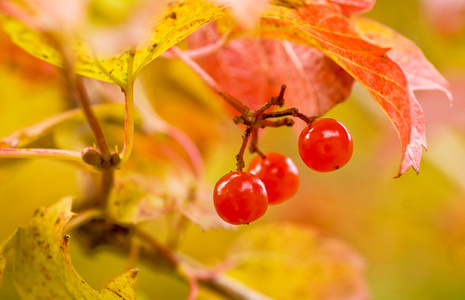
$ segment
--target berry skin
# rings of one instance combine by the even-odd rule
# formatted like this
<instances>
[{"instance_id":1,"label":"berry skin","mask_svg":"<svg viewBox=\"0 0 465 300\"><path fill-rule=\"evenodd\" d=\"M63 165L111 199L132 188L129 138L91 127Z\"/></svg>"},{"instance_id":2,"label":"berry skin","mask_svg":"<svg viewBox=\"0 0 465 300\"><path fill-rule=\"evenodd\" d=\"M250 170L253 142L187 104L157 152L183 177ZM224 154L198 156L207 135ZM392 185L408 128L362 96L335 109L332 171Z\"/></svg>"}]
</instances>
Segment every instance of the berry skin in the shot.
<instances>
[{"instance_id":1,"label":"berry skin","mask_svg":"<svg viewBox=\"0 0 465 300\"><path fill-rule=\"evenodd\" d=\"M333 119L327 118L323 118L315 121L308 125L300 134L298 142L299 153L302 159L307 166L312 169L319 172L328 172L336 170L344 166L351 158L353 151L353 141L351 135L344 125Z\"/></svg>"},{"instance_id":2,"label":"berry skin","mask_svg":"<svg viewBox=\"0 0 465 300\"><path fill-rule=\"evenodd\" d=\"M260 156L255 157L250 163L247 170L251 173L256 175L261 179L265 186L268 196L268 204L279 204L289 199L297 193L300 181L298 169L290 158L280 153L267 153L265 160Z\"/></svg>"},{"instance_id":3,"label":"berry skin","mask_svg":"<svg viewBox=\"0 0 465 300\"><path fill-rule=\"evenodd\" d=\"M214 189L213 198L215 208L219 216L225 221L231 224L236 225L247 224L259 218L265 214L268 206L268 198L264 184L256 175L241 171L235 171L227 174L220 178L216 184Z\"/></svg>"}]
</instances>

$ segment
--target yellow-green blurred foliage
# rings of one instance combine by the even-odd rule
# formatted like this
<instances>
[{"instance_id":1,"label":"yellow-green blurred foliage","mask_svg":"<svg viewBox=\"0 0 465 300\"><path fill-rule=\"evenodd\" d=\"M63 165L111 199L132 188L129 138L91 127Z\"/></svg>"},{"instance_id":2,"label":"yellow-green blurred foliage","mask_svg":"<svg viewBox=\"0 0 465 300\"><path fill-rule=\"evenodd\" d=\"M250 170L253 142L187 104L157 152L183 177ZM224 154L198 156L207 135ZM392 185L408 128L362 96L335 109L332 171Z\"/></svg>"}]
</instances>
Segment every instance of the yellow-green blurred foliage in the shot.
<instances>
[{"instance_id":1,"label":"yellow-green blurred foliage","mask_svg":"<svg viewBox=\"0 0 465 300\"><path fill-rule=\"evenodd\" d=\"M268 129L261 137L260 146L263 151L279 151L291 157L301 171L301 187L296 197L281 205L270 207L266 216L256 223L286 221L313 225L354 247L366 259L368 284L374 299L465 299L465 173L465 121L465 105L461 104L465 97L465 91L461 86L465 85L465 35L444 37L435 31L435 25L424 16L419 1L378 0L373 10L367 16L387 25L414 41L438 69L452 84L454 107L450 106L445 96L436 92L418 93L419 99L425 110L428 151L423 154L421 171L418 176L411 170L395 180L401 156L399 140L391 124L367 93L357 85L350 99L331 110L327 115L343 122L352 133L355 146L353 159L345 167L335 173L321 174L309 170L299 159L296 144L296 133L290 128ZM232 123L231 116L225 117L218 98L209 92L198 79L187 80L182 66L160 59L147 67L142 77L154 106L163 118L187 132L202 151L206 166L206 178L212 186L217 178L235 168L235 156L240 146L242 129ZM41 160L23 162L0 159L0 240L6 239L18 225L26 223L36 208L54 203L64 196L81 196L80 175L71 164ZM69 107L58 79L32 80L3 61L0 67L0 136L6 136L21 127L35 123ZM245 226L235 230L215 230L206 232L191 224L181 239L180 250L205 264L219 263L225 256L228 248L236 237L250 228ZM77 270L94 288L99 289L111 278L123 272L126 267L125 258L113 253L101 252L88 256L81 246L71 240L71 254ZM140 299L169 299L181 299L187 295L187 284L145 265L140 263L141 271L135 286ZM146 225L162 240L169 237L168 216ZM252 157L246 154L246 162Z\"/></svg>"}]
</instances>

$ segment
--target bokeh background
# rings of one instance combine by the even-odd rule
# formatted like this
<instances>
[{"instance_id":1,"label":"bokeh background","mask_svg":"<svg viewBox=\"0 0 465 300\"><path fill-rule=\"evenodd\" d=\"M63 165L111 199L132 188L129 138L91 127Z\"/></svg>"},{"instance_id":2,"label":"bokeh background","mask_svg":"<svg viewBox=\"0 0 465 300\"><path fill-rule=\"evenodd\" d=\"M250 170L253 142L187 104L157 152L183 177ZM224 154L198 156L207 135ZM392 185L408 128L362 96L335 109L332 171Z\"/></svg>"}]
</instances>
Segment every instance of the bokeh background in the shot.
<instances>
[{"instance_id":1,"label":"bokeh background","mask_svg":"<svg viewBox=\"0 0 465 300\"><path fill-rule=\"evenodd\" d=\"M424 152L419 176L412 170L395 180L400 162L400 142L392 125L365 90L356 84L351 98L329 111L327 116L336 118L345 124L352 133L355 145L354 156L348 165L334 173L320 174L307 169L298 157L295 132L290 128L268 129L260 141L262 150L282 152L294 159L301 173L302 186L295 198L281 205L272 207L260 222L289 221L313 226L352 246L366 261L366 277L373 299L465 299L465 104L465 1L424 1L378 0L373 10L365 15L391 27L412 40L422 49L425 55L450 82L454 100L451 104L443 93L432 91L416 93L425 113L428 150ZM169 122L186 131L198 145L204 156L207 182L213 185L217 178L234 168L234 157L241 143L241 129L235 126L220 103L208 101L209 93L195 75L187 83L183 64L159 58L145 69L142 78L151 99L170 99L153 103L159 114ZM53 68L30 57L12 45L5 33L0 33L0 137L7 136L15 130L37 122L75 105L66 95ZM64 196L83 197L82 175L72 164L45 160L23 161L0 159L0 240L6 239L18 225L28 221L37 207L51 205ZM218 263L225 257L228 248L247 226L236 230L222 229L207 231L191 224L181 239L180 251L206 264ZM94 288L99 289L111 278L121 273L126 265L125 258L110 252L102 251L89 256L78 243L71 243L71 254L77 270ZM187 294L187 285L165 274L142 266L145 271L140 273L136 287L140 299L181 299ZM162 218L147 225L161 240L169 234L166 220ZM8 287L7 277L2 296L13 299L15 295ZM162 84L166 88L155 89Z\"/></svg>"}]
</instances>

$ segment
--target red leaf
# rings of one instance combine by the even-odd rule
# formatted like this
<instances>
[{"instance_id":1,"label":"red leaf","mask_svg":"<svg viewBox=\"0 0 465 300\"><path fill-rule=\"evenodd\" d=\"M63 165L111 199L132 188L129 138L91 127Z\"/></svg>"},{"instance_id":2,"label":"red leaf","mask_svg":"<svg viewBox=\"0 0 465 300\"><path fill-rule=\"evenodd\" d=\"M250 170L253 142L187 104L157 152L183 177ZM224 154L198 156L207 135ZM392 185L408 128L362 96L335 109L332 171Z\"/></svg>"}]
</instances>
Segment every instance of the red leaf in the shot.
<instances>
[{"instance_id":1,"label":"red leaf","mask_svg":"<svg viewBox=\"0 0 465 300\"><path fill-rule=\"evenodd\" d=\"M262 21L264 35L292 39L318 48L343 68L365 87L385 112L397 130L401 140L403 155L399 175L403 174L411 165L418 173L422 147L426 144L425 140L423 116L421 108L413 94L413 90L418 87L441 88L442 84L432 84L430 79L436 79L438 74L426 60L415 47L407 47L408 51L393 52L396 59L408 59L404 63L400 62L408 71L406 72L386 54L389 49L365 40L359 33L355 27L352 20L346 17L338 6L326 2L316 1L311 1L305 9L292 10L281 7L273 7L265 13L266 20ZM406 42L395 35L392 40ZM420 62L421 68L414 68L414 66Z\"/></svg>"},{"instance_id":2,"label":"red leaf","mask_svg":"<svg viewBox=\"0 0 465 300\"><path fill-rule=\"evenodd\" d=\"M331 2L338 4L342 9L345 14L349 14L366 12L372 9L376 1L377 0L328 0Z\"/></svg>"},{"instance_id":3,"label":"red leaf","mask_svg":"<svg viewBox=\"0 0 465 300\"><path fill-rule=\"evenodd\" d=\"M443 91L451 100L452 98L448 82L445 79L425 57L420 49L414 43L398 33L387 27L379 23L369 19L360 17L353 17L352 20L357 29L362 36L382 47L391 48L387 55L403 69L412 90L430 90L435 89Z\"/></svg>"},{"instance_id":4,"label":"red leaf","mask_svg":"<svg viewBox=\"0 0 465 300\"><path fill-rule=\"evenodd\" d=\"M320 116L330 108L348 97L352 88L353 78L320 51L314 48L285 41L265 39L239 38L232 41L213 54L197 59L198 63L218 82L231 94L253 109L257 109L273 96L277 96L281 85L287 84L286 97L286 105L298 107L304 113L314 116ZM212 24L204 27L189 38L190 45L195 48L204 46L215 42L220 38L216 26Z\"/></svg>"},{"instance_id":5,"label":"red leaf","mask_svg":"<svg viewBox=\"0 0 465 300\"><path fill-rule=\"evenodd\" d=\"M353 19L354 22L361 35L381 46L391 48L387 55L401 67L408 81L409 94L411 107L411 125L412 131L410 139L411 141L402 161L399 174L403 173L412 165L416 171L419 169L419 159L421 156L421 145L426 146L424 125L422 108L413 94L414 90L439 90L445 93L449 99L453 99L448 82L444 78L424 56L420 49L411 41L387 27L368 19L359 17Z\"/></svg>"}]
</instances>

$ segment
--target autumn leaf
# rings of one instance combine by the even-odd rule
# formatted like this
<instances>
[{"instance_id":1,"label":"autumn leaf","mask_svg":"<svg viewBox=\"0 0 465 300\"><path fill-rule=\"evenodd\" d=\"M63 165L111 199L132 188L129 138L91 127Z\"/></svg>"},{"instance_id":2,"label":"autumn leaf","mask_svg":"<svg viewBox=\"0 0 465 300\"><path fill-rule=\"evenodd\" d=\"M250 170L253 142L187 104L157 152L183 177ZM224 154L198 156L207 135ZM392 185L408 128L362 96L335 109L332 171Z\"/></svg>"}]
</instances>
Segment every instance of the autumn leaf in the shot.
<instances>
[{"instance_id":1,"label":"autumn leaf","mask_svg":"<svg viewBox=\"0 0 465 300\"><path fill-rule=\"evenodd\" d=\"M65 34L66 46L71 52L75 60L75 71L79 74L104 81L116 83L122 87L126 87L130 79L137 75L143 67L169 48L183 39L197 29L229 11L229 9L201 0L190 0L164 6L162 10L158 12L157 19L154 26L148 30L137 46L132 60L129 49L112 49L111 54L98 52L82 37L77 37ZM27 25L35 24L32 17L17 7L12 5L8 0L0 4L0 22L15 43L33 55L39 58L58 66L64 66L63 57L48 34L39 28L35 28ZM115 32L119 39L125 39L126 34Z\"/></svg>"},{"instance_id":2,"label":"autumn leaf","mask_svg":"<svg viewBox=\"0 0 465 300\"><path fill-rule=\"evenodd\" d=\"M292 9L274 6L264 13L261 29L264 37L273 37L284 38L315 47L324 53L340 66L366 88L390 119L399 134L402 146L402 157L399 175L404 173L411 165L418 173L422 147L426 145L424 134L424 124L422 111L414 95L405 71L387 55L389 49L369 41L358 32L353 21L344 15L341 9L337 5L326 2L316 1L311 1L306 8Z\"/></svg>"},{"instance_id":3,"label":"autumn leaf","mask_svg":"<svg viewBox=\"0 0 465 300\"><path fill-rule=\"evenodd\" d=\"M388 57L398 64L403 71L408 81L411 109L411 141L417 140L418 143L410 143L407 151L402 160L399 174L403 173L412 165L415 170L419 171L419 160L422 151L421 146L426 146L425 130L424 125L422 108L415 97L413 92L417 90L438 90L443 92L452 101L452 96L448 82L444 78L425 57L419 48L411 41L387 27L372 20L359 17L353 17L354 24L361 35L370 40L383 47L389 47Z\"/></svg>"},{"instance_id":4,"label":"autumn leaf","mask_svg":"<svg viewBox=\"0 0 465 300\"><path fill-rule=\"evenodd\" d=\"M137 224L149 220L153 220L168 212L173 210L173 206L164 196L163 182L158 178L153 176L134 174L128 174L124 176L120 176L115 179L115 186L108 201L107 212L111 219L124 224Z\"/></svg>"},{"instance_id":5,"label":"autumn leaf","mask_svg":"<svg viewBox=\"0 0 465 300\"><path fill-rule=\"evenodd\" d=\"M228 223L224 222L218 215L215 209L212 204L211 199L211 187L206 187L196 186L196 194L194 199L187 199L191 201L184 201L177 203L176 210L185 217L192 222L197 225L205 231L215 229L223 228L230 229L234 227Z\"/></svg>"},{"instance_id":6,"label":"autumn leaf","mask_svg":"<svg viewBox=\"0 0 465 300\"><path fill-rule=\"evenodd\" d=\"M253 109L257 109L272 97L278 94L282 84L286 84L288 88L286 92L286 105L290 107L296 106L307 114L314 116L321 115L336 104L346 99L349 95L352 88L353 78L320 51L314 48L285 41L269 39L258 39L242 37L232 40L213 53L197 58L196 61L229 93ZM203 47L220 39L220 35L214 23L203 27L187 39L191 48Z\"/></svg>"},{"instance_id":7,"label":"autumn leaf","mask_svg":"<svg viewBox=\"0 0 465 300\"><path fill-rule=\"evenodd\" d=\"M227 274L249 284L247 285L275 299L370 299L364 276L364 263L360 255L341 241L323 234L311 227L281 222L283 223L272 223L251 228L241 235L230 248L230 253L237 258L244 256L245 260Z\"/></svg>"},{"instance_id":8,"label":"autumn leaf","mask_svg":"<svg viewBox=\"0 0 465 300\"><path fill-rule=\"evenodd\" d=\"M73 214L71 210L71 198L66 198L49 208L38 209L30 223L18 229L0 248L2 253L13 253L12 257L7 256L6 267L5 269L13 279L18 292L22 298L26 299L136 299L132 287L138 272L137 270L131 270L109 281L101 291L94 291L76 271L71 260L68 245L70 236L62 236L63 228ZM1 258L0 263L0 273L6 261Z\"/></svg>"},{"instance_id":9,"label":"autumn leaf","mask_svg":"<svg viewBox=\"0 0 465 300\"><path fill-rule=\"evenodd\" d=\"M4 269L6 265L6 260L3 255L0 255L0 289L2 285L2 277L4 270Z\"/></svg>"},{"instance_id":10,"label":"autumn leaf","mask_svg":"<svg viewBox=\"0 0 465 300\"><path fill-rule=\"evenodd\" d=\"M262 40L243 37L232 40L214 54L198 59L199 64L230 93L254 109L276 94L280 84L284 83L288 85L286 100L288 105L297 107L310 116L320 116L333 106L347 98L350 93L353 79L359 81L370 93L384 111L393 124L399 135L402 146L402 156L399 176L412 166L418 173L423 149L426 145L424 123L422 110L415 97L413 91L417 89L439 89L447 93L447 83L426 59L421 52L412 42L388 29L365 19L345 16L349 12L369 10L374 1L306 1L306 6L271 6L263 15L260 29ZM218 33L210 26L206 26L188 39L193 47L200 47L219 39ZM268 40L267 38L281 38L287 40L282 42ZM298 46L290 42L302 44Z\"/></svg>"},{"instance_id":11,"label":"autumn leaf","mask_svg":"<svg viewBox=\"0 0 465 300\"><path fill-rule=\"evenodd\" d=\"M361 17L351 17L353 22L360 35L382 47L389 48L387 55L402 68L409 82L410 90L439 90L445 93L449 99L453 99L448 82L425 57L421 50L411 41L393 30L373 20Z\"/></svg>"},{"instance_id":12,"label":"autumn leaf","mask_svg":"<svg viewBox=\"0 0 465 300\"><path fill-rule=\"evenodd\" d=\"M331 2L338 4L341 8L345 14L349 14L366 12L372 9L376 1L377 0L328 0Z\"/></svg>"},{"instance_id":13,"label":"autumn leaf","mask_svg":"<svg viewBox=\"0 0 465 300\"><path fill-rule=\"evenodd\" d=\"M199 185L194 188L185 188L190 184L182 181L180 177L170 173L169 179L162 179L163 176L155 176L147 174L140 174L123 172L124 174L115 178L115 186L108 201L107 208L108 215L111 219L123 224L137 224L156 219L170 212L175 212L183 216L188 219L193 223L205 230L221 228L230 228L230 226L219 218L211 203L211 189L204 188ZM152 170L161 169L162 164L158 163L152 164L152 162L145 160L146 167L150 165Z\"/></svg>"},{"instance_id":14,"label":"autumn leaf","mask_svg":"<svg viewBox=\"0 0 465 300\"><path fill-rule=\"evenodd\" d=\"M261 12L264 10L271 0L256 0L252 1L248 0L213 0L214 2L219 3L231 8L232 13L234 16L236 21L242 26L246 28L252 28L256 26L259 22Z\"/></svg>"}]
</instances>

